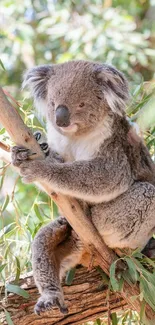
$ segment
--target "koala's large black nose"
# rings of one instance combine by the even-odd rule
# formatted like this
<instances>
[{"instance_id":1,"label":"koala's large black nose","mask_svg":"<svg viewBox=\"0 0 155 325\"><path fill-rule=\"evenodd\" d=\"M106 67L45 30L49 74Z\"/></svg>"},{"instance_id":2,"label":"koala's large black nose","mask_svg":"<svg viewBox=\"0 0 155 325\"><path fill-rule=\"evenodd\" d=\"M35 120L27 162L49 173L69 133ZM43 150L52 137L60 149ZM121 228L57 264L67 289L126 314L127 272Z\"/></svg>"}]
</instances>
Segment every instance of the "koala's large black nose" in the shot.
<instances>
[{"instance_id":1,"label":"koala's large black nose","mask_svg":"<svg viewBox=\"0 0 155 325\"><path fill-rule=\"evenodd\" d=\"M70 125L70 113L67 107L62 105L61 107L61 105L57 107L55 115L56 119L56 124L60 127L66 127Z\"/></svg>"}]
</instances>

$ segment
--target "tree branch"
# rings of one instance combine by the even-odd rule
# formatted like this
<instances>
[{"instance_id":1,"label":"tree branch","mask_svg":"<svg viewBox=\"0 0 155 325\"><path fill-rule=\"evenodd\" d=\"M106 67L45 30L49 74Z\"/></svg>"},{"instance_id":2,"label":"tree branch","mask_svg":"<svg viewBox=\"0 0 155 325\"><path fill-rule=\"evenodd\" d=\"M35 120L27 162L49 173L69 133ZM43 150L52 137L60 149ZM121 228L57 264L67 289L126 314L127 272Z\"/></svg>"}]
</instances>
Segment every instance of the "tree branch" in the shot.
<instances>
[{"instance_id":1,"label":"tree branch","mask_svg":"<svg viewBox=\"0 0 155 325\"><path fill-rule=\"evenodd\" d=\"M53 193L52 189L42 182L41 185L47 193L55 202L60 208L66 218L85 245L89 253L94 256L97 263L103 269L105 273L109 275L109 270L111 263L115 260L116 256L113 251L106 246L95 227L87 217L82 210L80 206L76 200L65 196L60 194ZM33 136L31 132L22 120L20 116L10 103L6 98L4 94L2 89L0 87L0 121L7 131L14 142L18 145L23 146L27 148L36 153L35 158L40 159L44 159L43 154L37 142ZM141 303L138 299L133 302L131 296L139 295L139 290L138 285L134 287L130 287L129 283L125 283L125 291L122 292L121 295L126 301L130 306L131 308L140 312L141 307ZM154 314L151 308L147 304L146 310L149 318L153 318Z\"/></svg>"},{"instance_id":2,"label":"tree branch","mask_svg":"<svg viewBox=\"0 0 155 325\"><path fill-rule=\"evenodd\" d=\"M70 324L79 325L90 320L94 320L100 317L107 317L108 313L108 303L110 306L110 312L112 313L121 309L125 310L129 308L124 300L116 294L110 293L109 299L107 301L108 294L106 285L101 289L102 280L100 274L94 269L88 272L84 267L76 270L75 277L71 286L68 286L63 283L63 290L65 294L65 298L69 311L68 315L64 317L56 308L51 312L44 313L39 316L35 315L33 311L34 305L38 297L38 291L34 283L32 276L25 276L21 279L19 284L29 293L30 297L28 300L13 294L9 295L7 301L3 299L2 306L9 312L14 323L14 325L35 325L33 324L42 325L66 325ZM5 314L1 309L0 323L5 324ZM1 296L4 298L4 292Z\"/></svg>"}]
</instances>

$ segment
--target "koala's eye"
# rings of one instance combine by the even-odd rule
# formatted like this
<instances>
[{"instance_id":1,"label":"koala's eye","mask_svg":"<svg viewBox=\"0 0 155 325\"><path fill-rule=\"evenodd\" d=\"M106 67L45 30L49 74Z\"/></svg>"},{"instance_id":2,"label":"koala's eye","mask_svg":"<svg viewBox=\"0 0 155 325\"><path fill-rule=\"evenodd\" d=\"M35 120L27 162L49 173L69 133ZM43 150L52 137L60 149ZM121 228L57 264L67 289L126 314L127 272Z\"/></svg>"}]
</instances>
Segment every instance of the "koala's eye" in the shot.
<instances>
[{"instance_id":1,"label":"koala's eye","mask_svg":"<svg viewBox=\"0 0 155 325\"><path fill-rule=\"evenodd\" d=\"M81 108L85 106L85 103L83 102L79 104L80 109Z\"/></svg>"},{"instance_id":2,"label":"koala's eye","mask_svg":"<svg viewBox=\"0 0 155 325\"><path fill-rule=\"evenodd\" d=\"M55 106L55 103L53 101L51 102L52 106Z\"/></svg>"}]
</instances>

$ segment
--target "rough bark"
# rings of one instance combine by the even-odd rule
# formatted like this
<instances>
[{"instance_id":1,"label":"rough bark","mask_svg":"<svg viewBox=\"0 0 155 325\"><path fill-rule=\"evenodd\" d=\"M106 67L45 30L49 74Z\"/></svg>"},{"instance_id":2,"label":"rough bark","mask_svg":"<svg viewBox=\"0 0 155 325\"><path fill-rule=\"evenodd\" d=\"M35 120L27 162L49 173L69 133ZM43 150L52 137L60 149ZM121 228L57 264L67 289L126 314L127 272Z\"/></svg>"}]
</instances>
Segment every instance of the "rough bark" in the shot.
<instances>
[{"instance_id":1,"label":"rough bark","mask_svg":"<svg viewBox=\"0 0 155 325\"><path fill-rule=\"evenodd\" d=\"M97 270L88 271L84 268L76 269L76 274L71 286L63 285L66 303L69 309L69 314L65 316L56 309L45 313L40 316L35 315L33 311L34 305L38 297L38 292L34 284L32 276L27 276L20 280L20 285L28 291L31 297L27 300L22 297L12 294L8 297L8 301L3 300L3 306L9 312L14 323L14 325L64 325L75 324L73 325L81 324L87 321L96 319L100 317L107 317L109 305L110 307L110 313L116 311L129 308L124 299L118 295L113 293L110 294L108 299L108 290L106 286L101 288L102 280L100 275ZM2 312L0 318L0 323L7 325L4 312Z\"/></svg>"},{"instance_id":2,"label":"rough bark","mask_svg":"<svg viewBox=\"0 0 155 325\"><path fill-rule=\"evenodd\" d=\"M104 271L109 276L109 270L111 263L115 260L116 256L114 252L106 246L95 227L83 212L80 206L76 200L65 196L60 194L53 193L52 189L45 184L41 183L42 186L60 208L66 218L84 243L89 253L94 256L97 263ZM25 126L20 116L8 101L5 96L2 89L0 87L0 121L6 129L15 143L21 146L24 146L29 149L36 152L35 157L38 159L43 157L42 153L40 148L29 129ZM126 282L124 286L125 290L120 294L126 302L130 307L140 313L141 305L140 300L136 299L133 303L132 296L136 296L139 294L139 290L138 285L132 287ZM147 316L152 319L155 315L151 308L147 304L146 309Z\"/></svg>"}]
</instances>

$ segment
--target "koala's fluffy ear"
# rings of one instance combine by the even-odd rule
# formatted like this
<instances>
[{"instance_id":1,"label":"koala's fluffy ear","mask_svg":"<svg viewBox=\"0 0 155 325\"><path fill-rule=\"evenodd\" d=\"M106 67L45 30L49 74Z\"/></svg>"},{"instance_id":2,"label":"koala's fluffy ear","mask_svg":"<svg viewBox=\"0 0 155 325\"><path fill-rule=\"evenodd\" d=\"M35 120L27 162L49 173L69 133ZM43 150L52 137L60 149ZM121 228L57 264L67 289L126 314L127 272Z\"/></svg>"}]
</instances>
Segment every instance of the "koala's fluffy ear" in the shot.
<instances>
[{"instance_id":1,"label":"koala's fluffy ear","mask_svg":"<svg viewBox=\"0 0 155 325\"><path fill-rule=\"evenodd\" d=\"M127 102L129 98L129 94L128 83L126 79L122 73L112 66L104 64L96 71L97 84L98 83L103 87L103 91L104 97L106 100L113 113L120 115L124 112L126 106L126 102Z\"/></svg>"},{"instance_id":2,"label":"koala's fluffy ear","mask_svg":"<svg viewBox=\"0 0 155 325\"><path fill-rule=\"evenodd\" d=\"M53 73L53 66L47 65L41 65L43 66L38 66L28 70L24 76L23 81L23 85L22 83L23 88L28 87L29 91L30 90L32 97L34 97L35 100L40 100L40 99L44 100L46 99L47 91L47 85L48 81Z\"/></svg>"}]
</instances>

